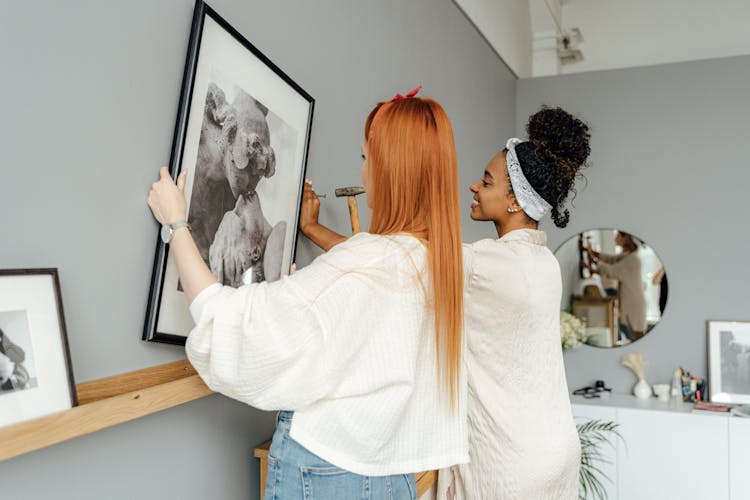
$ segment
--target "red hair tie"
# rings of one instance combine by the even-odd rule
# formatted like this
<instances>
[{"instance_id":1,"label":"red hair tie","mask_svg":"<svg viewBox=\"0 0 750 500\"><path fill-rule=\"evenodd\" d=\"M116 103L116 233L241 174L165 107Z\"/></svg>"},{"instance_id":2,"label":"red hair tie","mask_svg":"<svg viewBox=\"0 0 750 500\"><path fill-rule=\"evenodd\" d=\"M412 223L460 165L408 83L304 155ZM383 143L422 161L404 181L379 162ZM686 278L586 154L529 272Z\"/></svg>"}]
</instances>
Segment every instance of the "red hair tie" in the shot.
<instances>
[{"instance_id":1,"label":"red hair tie","mask_svg":"<svg viewBox=\"0 0 750 500\"><path fill-rule=\"evenodd\" d=\"M407 98L411 98L416 96L422 88L422 86L420 85L413 89L405 95L403 95L399 93L398 92L390 102L394 102Z\"/></svg>"},{"instance_id":2,"label":"red hair tie","mask_svg":"<svg viewBox=\"0 0 750 500\"><path fill-rule=\"evenodd\" d=\"M382 110L388 105L386 104L394 103L401 100L414 97L422 90L422 86L420 85L410 91L405 95L398 93L389 101L382 106L375 115L372 120L368 139L368 143L372 146L374 143L374 135L375 125L377 122Z\"/></svg>"}]
</instances>

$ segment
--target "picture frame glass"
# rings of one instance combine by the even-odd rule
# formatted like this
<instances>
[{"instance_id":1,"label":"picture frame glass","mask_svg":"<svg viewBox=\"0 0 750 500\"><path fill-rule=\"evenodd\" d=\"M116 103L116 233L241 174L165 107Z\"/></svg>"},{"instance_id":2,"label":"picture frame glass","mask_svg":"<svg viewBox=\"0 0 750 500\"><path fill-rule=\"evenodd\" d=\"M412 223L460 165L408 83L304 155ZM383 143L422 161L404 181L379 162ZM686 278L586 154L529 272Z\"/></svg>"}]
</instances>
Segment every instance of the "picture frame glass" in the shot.
<instances>
[{"instance_id":1,"label":"picture frame glass","mask_svg":"<svg viewBox=\"0 0 750 500\"><path fill-rule=\"evenodd\" d=\"M10 271L0 271L0 427L65 410L75 405L75 392L56 275L49 273L26 273Z\"/></svg>"},{"instance_id":2,"label":"picture frame glass","mask_svg":"<svg viewBox=\"0 0 750 500\"><path fill-rule=\"evenodd\" d=\"M750 404L750 322L742 321L708 321L708 338L710 398L712 402L725 403Z\"/></svg>"},{"instance_id":3,"label":"picture frame glass","mask_svg":"<svg viewBox=\"0 0 750 500\"><path fill-rule=\"evenodd\" d=\"M175 133L176 148L181 139L182 149L173 151L172 172L174 177L187 170L185 192L192 235L202 257L220 283L234 287L261 281L273 281L288 274L294 255L298 214L302 191L314 100L211 9L199 2L196 6L196 18L203 14L191 37L191 46L200 47L189 54L183 91L189 88L188 97L183 103ZM194 324L178 277L176 263L166 247L161 260L158 251L153 280L162 280L153 284L144 339L183 343ZM189 72L192 63L192 80Z\"/></svg>"}]
</instances>

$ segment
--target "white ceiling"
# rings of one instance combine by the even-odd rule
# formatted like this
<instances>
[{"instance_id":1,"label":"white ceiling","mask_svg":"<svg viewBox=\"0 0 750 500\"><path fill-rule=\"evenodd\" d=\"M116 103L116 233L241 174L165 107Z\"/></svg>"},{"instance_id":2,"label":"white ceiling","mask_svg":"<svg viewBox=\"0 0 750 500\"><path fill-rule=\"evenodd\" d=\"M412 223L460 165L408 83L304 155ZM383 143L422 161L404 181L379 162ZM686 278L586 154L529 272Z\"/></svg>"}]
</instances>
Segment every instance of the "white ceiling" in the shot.
<instances>
[{"instance_id":1,"label":"white ceiling","mask_svg":"<svg viewBox=\"0 0 750 500\"><path fill-rule=\"evenodd\" d=\"M530 41L532 36L529 6L526 0L455 0L455 2L483 35L489 43L516 75L530 76L532 72L532 47Z\"/></svg>"},{"instance_id":2,"label":"white ceiling","mask_svg":"<svg viewBox=\"0 0 750 500\"><path fill-rule=\"evenodd\" d=\"M558 74L631 67L750 54L750 0L563 0L488 0L455 0L512 70L521 78ZM556 35L572 28L580 28L584 41L577 47L583 52L583 61L567 65L560 65L557 60Z\"/></svg>"}]
</instances>

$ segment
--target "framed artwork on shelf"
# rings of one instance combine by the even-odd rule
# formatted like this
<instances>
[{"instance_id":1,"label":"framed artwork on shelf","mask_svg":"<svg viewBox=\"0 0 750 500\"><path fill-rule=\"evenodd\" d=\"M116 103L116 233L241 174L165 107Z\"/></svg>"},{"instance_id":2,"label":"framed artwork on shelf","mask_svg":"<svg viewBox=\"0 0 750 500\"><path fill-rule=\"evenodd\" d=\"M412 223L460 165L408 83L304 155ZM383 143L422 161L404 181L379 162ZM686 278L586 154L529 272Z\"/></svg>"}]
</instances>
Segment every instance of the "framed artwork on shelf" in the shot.
<instances>
[{"instance_id":1,"label":"framed artwork on shelf","mask_svg":"<svg viewBox=\"0 0 750 500\"><path fill-rule=\"evenodd\" d=\"M750 404L750 321L726 321L708 320L707 325L707 342L710 401L720 403Z\"/></svg>"},{"instance_id":2,"label":"framed artwork on shelf","mask_svg":"<svg viewBox=\"0 0 750 500\"><path fill-rule=\"evenodd\" d=\"M185 193L188 209L187 217L193 237L202 257L220 283L234 287L254 282L273 281L289 273L295 250L298 216L304 181L314 104L313 98L206 4L197 0L195 7L170 160L170 171L174 180L182 171L187 170ZM168 245L158 236L143 335L144 340L184 344L193 323Z\"/></svg>"},{"instance_id":3,"label":"framed artwork on shelf","mask_svg":"<svg viewBox=\"0 0 750 500\"><path fill-rule=\"evenodd\" d=\"M0 270L0 428L5 426L68 409L76 405L76 394L69 351L57 269L16 269L12 270Z\"/></svg>"}]
</instances>

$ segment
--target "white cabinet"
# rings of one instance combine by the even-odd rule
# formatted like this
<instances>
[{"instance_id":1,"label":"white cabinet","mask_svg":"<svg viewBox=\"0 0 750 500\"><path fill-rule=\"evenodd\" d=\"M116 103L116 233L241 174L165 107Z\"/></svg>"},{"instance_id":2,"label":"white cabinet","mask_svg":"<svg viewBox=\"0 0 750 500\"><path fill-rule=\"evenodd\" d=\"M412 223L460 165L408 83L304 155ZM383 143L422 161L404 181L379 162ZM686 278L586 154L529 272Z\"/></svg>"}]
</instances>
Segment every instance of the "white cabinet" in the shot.
<instances>
[{"instance_id":1,"label":"white cabinet","mask_svg":"<svg viewBox=\"0 0 750 500\"><path fill-rule=\"evenodd\" d=\"M617 462L618 468L618 491L620 500L660 500L664 499L701 500L728 499L728 418L722 416L672 413L659 411L648 411L618 408L617 415L625 445L618 448Z\"/></svg>"},{"instance_id":2,"label":"white cabinet","mask_svg":"<svg viewBox=\"0 0 750 500\"><path fill-rule=\"evenodd\" d=\"M730 480L729 491L731 500L747 500L750 496L750 419L740 418L732 418L729 422L729 472Z\"/></svg>"},{"instance_id":3,"label":"white cabinet","mask_svg":"<svg viewBox=\"0 0 750 500\"><path fill-rule=\"evenodd\" d=\"M612 463L600 463L603 472L615 482L607 488L608 500L750 500L750 420L722 414L692 413L692 405L676 402L662 403L653 398L645 401L624 395L614 395L608 400L589 400L573 396L573 413L578 424L590 418L617 422L624 442L618 442L613 450L608 447L602 449L606 459L611 459Z\"/></svg>"}]
</instances>

